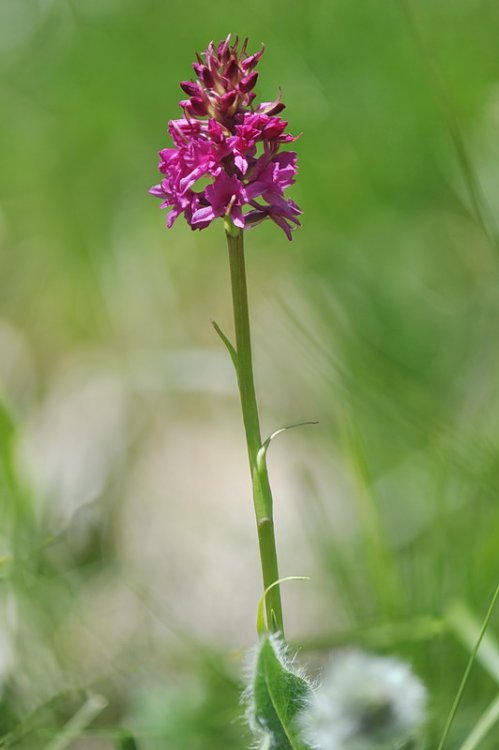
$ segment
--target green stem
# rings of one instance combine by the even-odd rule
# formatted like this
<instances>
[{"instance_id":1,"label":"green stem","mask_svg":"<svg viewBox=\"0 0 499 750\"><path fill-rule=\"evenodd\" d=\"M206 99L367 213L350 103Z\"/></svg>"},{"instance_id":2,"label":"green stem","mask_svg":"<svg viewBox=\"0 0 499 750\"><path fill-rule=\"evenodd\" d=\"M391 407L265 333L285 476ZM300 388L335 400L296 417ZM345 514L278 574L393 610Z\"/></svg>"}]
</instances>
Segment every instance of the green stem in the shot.
<instances>
[{"instance_id":1,"label":"green stem","mask_svg":"<svg viewBox=\"0 0 499 750\"><path fill-rule=\"evenodd\" d=\"M261 436L258 409L255 392L251 349L249 315L244 253L243 232L230 227L226 232L229 256L236 342L238 383L253 487L253 496L259 544L264 590L279 579L277 556L274 529L272 496L266 468L257 465L257 456L261 446ZM282 610L279 586L275 586L268 593L265 601L268 625L271 630L283 632Z\"/></svg>"}]
</instances>

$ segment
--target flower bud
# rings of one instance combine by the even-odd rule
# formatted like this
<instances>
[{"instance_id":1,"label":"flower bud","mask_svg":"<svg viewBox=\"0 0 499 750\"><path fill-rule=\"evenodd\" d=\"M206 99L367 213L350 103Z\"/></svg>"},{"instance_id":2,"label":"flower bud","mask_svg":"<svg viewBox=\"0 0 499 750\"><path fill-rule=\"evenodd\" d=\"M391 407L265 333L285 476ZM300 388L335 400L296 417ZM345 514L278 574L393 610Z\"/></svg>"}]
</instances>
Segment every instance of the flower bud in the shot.
<instances>
[{"instance_id":1,"label":"flower bud","mask_svg":"<svg viewBox=\"0 0 499 750\"><path fill-rule=\"evenodd\" d=\"M229 34L227 38L222 42L218 45L217 52L219 59L222 64L226 64L230 57L231 52L230 47L230 39L231 35Z\"/></svg>"},{"instance_id":2,"label":"flower bud","mask_svg":"<svg viewBox=\"0 0 499 750\"><path fill-rule=\"evenodd\" d=\"M232 57L229 62L224 71L224 76L229 82L236 83L238 78L239 72L239 68L236 58Z\"/></svg>"},{"instance_id":3,"label":"flower bud","mask_svg":"<svg viewBox=\"0 0 499 750\"><path fill-rule=\"evenodd\" d=\"M195 96L190 98L190 110L192 114L199 116L206 116L207 112L206 102L200 97Z\"/></svg>"},{"instance_id":4,"label":"flower bud","mask_svg":"<svg viewBox=\"0 0 499 750\"><path fill-rule=\"evenodd\" d=\"M234 105L237 95L237 91L230 91L223 95L218 99L220 109L223 113L227 111Z\"/></svg>"},{"instance_id":5,"label":"flower bud","mask_svg":"<svg viewBox=\"0 0 499 750\"><path fill-rule=\"evenodd\" d=\"M209 70L206 66L200 66L200 71L198 74L202 82L206 88L212 88L214 84L214 80L213 76Z\"/></svg>"},{"instance_id":6,"label":"flower bud","mask_svg":"<svg viewBox=\"0 0 499 750\"><path fill-rule=\"evenodd\" d=\"M186 100L181 101L180 105L188 115L193 116L205 116L207 113L207 108L205 102L199 97L193 97Z\"/></svg>"},{"instance_id":7,"label":"flower bud","mask_svg":"<svg viewBox=\"0 0 499 750\"><path fill-rule=\"evenodd\" d=\"M261 50L246 58L241 61L241 68L246 72L251 71L257 65L265 50L264 45L263 44Z\"/></svg>"},{"instance_id":8,"label":"flower bud","mask_svg":"<svg viewBox=\"0 0 499 750\"><path fill-rule=\"evenodd\" d=\"M272 102L265 102L261 103L257 109L257 113L266 114L270 116L276 115L285 109L285 105L280 101L280 98L278 98Z\"/></svg>"},{"instance_id":9,"label":"flower bud","mask_svg":"<svg viewBox=\"0 0 499 750\"><path fill-rule=\"evenodd\" d=\"M239 86L239 90L243 93L248 93L253 89L256 84L259 75L257 71L253 71L250 75L246 76L240 81Z\"/></svg>"},{"instance_id":10,"label":"flower bud","mask_svg":"<svg viewBox=\"0 0 499 750\"><path fill-rule=\"evenodd\" d=\"M180 86L185 93L190 97L194 96L198 96L200 92L199 85L194 83L190 81L184 81L180 83Z\"/></svg>"}]
</instances>

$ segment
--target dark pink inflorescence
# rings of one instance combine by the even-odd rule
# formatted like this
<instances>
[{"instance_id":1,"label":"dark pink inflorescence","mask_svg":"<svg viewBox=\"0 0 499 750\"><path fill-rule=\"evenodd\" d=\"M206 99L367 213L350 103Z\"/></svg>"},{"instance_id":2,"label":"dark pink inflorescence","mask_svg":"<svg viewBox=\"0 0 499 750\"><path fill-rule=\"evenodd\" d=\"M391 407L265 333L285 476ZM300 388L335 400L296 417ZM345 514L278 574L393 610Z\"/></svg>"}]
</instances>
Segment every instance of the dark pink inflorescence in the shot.
<instances>
[{"instance_id":1,"label":"dark pink inflorescence","mask_svg":"<svg viewBox=\"0 0 499 750\"><path fill-rule=\"evenodd\" d=\"M254 89L258 76L255 68L264 51L263 47L254 54L246 56L247 39L239 50L237 37L232 45L230 36L216 47L212 42L193 65L198 80L181 82L181 87L188 98L180 102L185 117L170 121L168 129L174 146L160 151L159 170L165 177L149 192L162 199L161 207L171 209L167 217L167 226L171 227L177 217L183 213L192 229L205 229L216 217L227 217L236 228L247 229L267 218L272 219L291 238L291 231L299 222L300 209L293 200L284 197L284 190L293 184L297 168L297 154L292 151L280 151L282 145L295 141L296 137L284 132L288 123L277 115L285 108L279 97L274 102L265 102L254 108Z\"/></svg>"}]
</instances>

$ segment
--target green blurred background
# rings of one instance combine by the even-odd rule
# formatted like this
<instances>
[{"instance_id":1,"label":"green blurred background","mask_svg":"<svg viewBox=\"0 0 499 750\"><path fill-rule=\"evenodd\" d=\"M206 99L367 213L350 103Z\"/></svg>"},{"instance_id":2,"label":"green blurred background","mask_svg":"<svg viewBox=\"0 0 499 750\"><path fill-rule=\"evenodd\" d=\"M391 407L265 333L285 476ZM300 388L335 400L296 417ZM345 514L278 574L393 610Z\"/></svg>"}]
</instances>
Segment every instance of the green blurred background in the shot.
<instances>
[{"instance_id":1,"label":"green blurred background","mask_svg":"<svg viewBox=\"0 0 499 750\"><path fill-rule=\"evenodd\" d=\"M310 3L255 0L245 4L140 0L0 0L0 388L0 747L48 748L50 740L92 695L105 695L108 705L69 747L87 750L134 747L119 732L132 730L140 750L246 748L250 742L238 714L243 652L253 643L259 572L239 405L231 365L210 324L212 319L231 332L229 283L222 224L194 234L180 220L170 232L148 188L157 181L157 151L168 144L167 121L180 115L178 82L189 77L194 53L231 32L250 37L250 50L265 42L257 95L267 101L281 88L291 131L299 134L300 174L292 195L303 209L303 225L290 244L276 227L263 225L246 236L256 372L265 432L302 419L319 419L320 425L283 436L270 451L282 575L311 575L311 583L287 584L284 595L288 635L315 666L336 645L358 645L407 658L430 688L429 747L435 747L498 576L499 389L499 247L496 209L499 199L499 5L491 0L388 0L316 0ZM499 656L494 642L499 620L494 616L484 658L475 667L447 746L458 748L498 690ZM497 748L497 728L481 746Z\"/></svg>"}]
</instances>

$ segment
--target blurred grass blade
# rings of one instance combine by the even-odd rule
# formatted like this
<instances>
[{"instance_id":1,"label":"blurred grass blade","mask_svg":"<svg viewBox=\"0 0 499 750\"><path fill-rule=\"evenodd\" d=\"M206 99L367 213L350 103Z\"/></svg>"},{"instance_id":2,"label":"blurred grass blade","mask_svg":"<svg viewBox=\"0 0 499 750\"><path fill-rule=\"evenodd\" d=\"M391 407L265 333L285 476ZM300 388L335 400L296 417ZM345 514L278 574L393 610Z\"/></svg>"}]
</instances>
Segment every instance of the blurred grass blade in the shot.
<instances>
[{"instance_id":1,"label":"blurred grass blade","mask_svg":"<svg viewBox=\"0 0 499 750\"><path fill-rule=\"evenodd\" d=\"M435 97L442 110L456 154L457 159L469 197L476 220L493 247L499 251L499 239L487 210L480 182L468 149L461 124L454 105L448 93L446 84L432 51L429 47L422 30L422 25L418 15L419 11L410 0L402 0L401 5L404 11L409 28L421 57L428 70L430 83L434 90Z\"/></svg>"},{"instance_id":2,"label":"blurred grass blade","mask_svg":"<svg viewBox=\"0 0 499 750\"><path fill-rule=\"evenodd\" d=\"M450 627L458 638L468 650L471 650L479 635L480 631L480 623L463 604L457 603L450 609L446 618ZM490 632L484 635L480 649L477 655L477 659L485 670L490 674L495 681L499 684L499 645Z\"/></svg>"},{"instance_id":3,"label":"blurred grass blade","mask_svg":"<svg viewBox=\"0 0 499 750\"><path fill-rule=\"evenodd\" d=\"M10 493L14 491L16 484L15 476L13 471L12 450L12 445L15 438L15 424L10 413L1 398L0 393L0 486L9 491Z\"/></svg>"},{"instance_id":4,"label":"blurred grass blade","mask_svg":"<svg viewBox=\"0 0 499 750\"><path fill-rule=\"evenodd\" d=\"M102 695L91 695L79 710L67 723L59 735L58 735L46 746L45 750L66 750L74 740L78 738L87 727L107 706L107 701Z\"/></svg>"},{"instance_id":5,"label":"blurred grass blade","mask_svg":"<svg viewBox=\"0 0 499 750\"><path fill-rule=\"evenodd\" d=\"M499 693L481 717L459 750L475 750L490 731L499 719Z\"/></svg>"},{"instance_id":6,"label":"blurred grass blade","mask_svg":"<svg viewBox=\"0 0 499 750\"><path fill-rule=\"evenodd\" d=\"M404 598L404 592L398 575L396 561L383 522L371 472L367 459L364 439L358 426L350 414L345 411L342 440L346 458L350 464L355 485L354 498L365 544L365 553L373 586L385 611L392 617L397 617Z\"/></svg>"},{"instance_id":7,"label":"blurred grass blade","mask_svg":"<svg viewBox=\"0 0 499 750\"><path fill-rule=\"evenodd\" d=\"M475 644L471 652L469 660L452 706L446 723L442 737L437 750L442 750L448 735L459 706L474 662L493 613L499 594L499 586L497 586L486 614L479 634Z\"/></svg>"},{"instance_id":8,"label":"blurred grass blade","mask_svg":"<svg viewBox=\"0 0 499 750\"><path fill-rule=\"evenodd\" d=\"M445 620L426 616L422 616L404 621L382 623L368 627L353 627L348 630L300 639L296 646L305 651L325 651L350 645L354 642L367 648L376 649L392 649L402 644L415 643L429 641L439 637L449 629Z\"/></svg>"}]
</instances>

